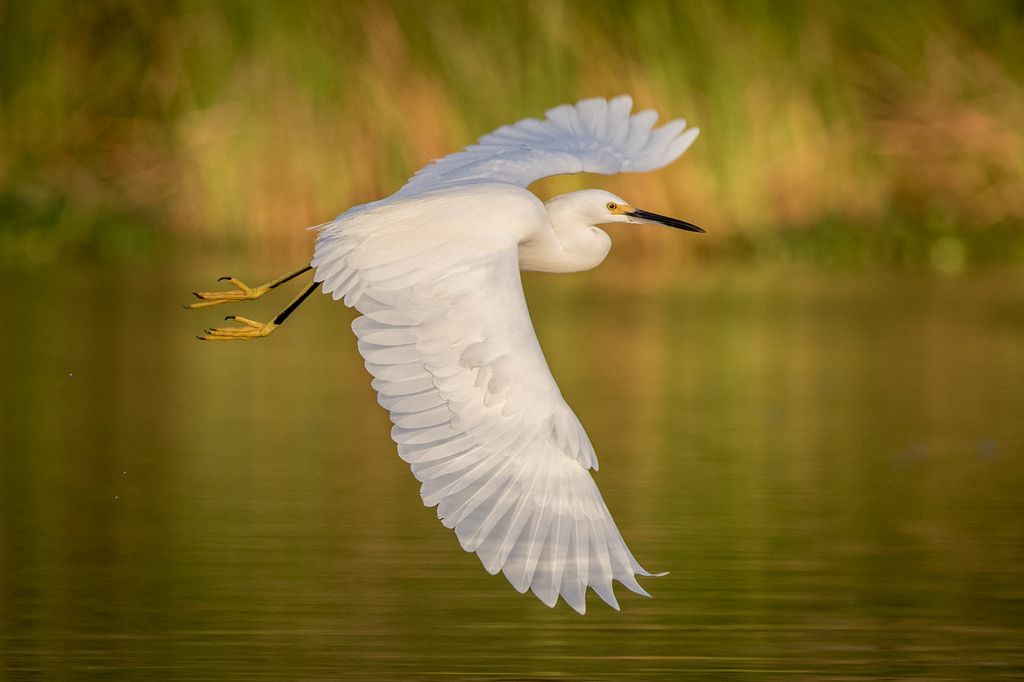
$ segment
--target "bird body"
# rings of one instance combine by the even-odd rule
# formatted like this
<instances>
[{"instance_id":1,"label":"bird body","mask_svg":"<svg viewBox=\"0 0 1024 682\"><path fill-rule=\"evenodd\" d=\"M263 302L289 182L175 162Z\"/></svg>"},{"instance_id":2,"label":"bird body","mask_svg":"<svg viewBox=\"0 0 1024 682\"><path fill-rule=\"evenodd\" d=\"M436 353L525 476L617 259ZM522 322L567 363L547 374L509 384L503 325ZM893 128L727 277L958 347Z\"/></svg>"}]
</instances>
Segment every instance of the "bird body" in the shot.
<instances>
[{"instance_id":1,"label":"bird body","mask_svg":"<svg viewBox=\"0 0 1024 682\"><path fill-rule=\"evenodd\" d=\"M588 470L598 466L589 437L559 391L534 332L518 271L573 272L595 268L607 256L612 240L596 225L615 222L660 224L700 232L691 224L634 208L617 196L597 189L572 192L543 203L525 187L545 175L585 171L604 173L657 169L678 157L697 135L678 120L654 130L654 112L631 113L630 98L587 100L549 110L545 120L528 119L486 135L476 144L425 167L391 197L350 209L319 228L313 259L314 283L362 314L351 324L381 405L390 412L398 453L421 483L421 498L457 536L464 550L476 553L489 573L502 572L519 592L531 590L550 607L561 597L575 610L585 613L587 587L617 609L612 580L646 596L635 576L650 576L630 553ZM255 332L210 330L205 338L246 338L271 332L262 327ZM285 316L309 293L308 289L284 312ZM295 274L264 286L272 289Z\"/></svg>"}]
</instances>

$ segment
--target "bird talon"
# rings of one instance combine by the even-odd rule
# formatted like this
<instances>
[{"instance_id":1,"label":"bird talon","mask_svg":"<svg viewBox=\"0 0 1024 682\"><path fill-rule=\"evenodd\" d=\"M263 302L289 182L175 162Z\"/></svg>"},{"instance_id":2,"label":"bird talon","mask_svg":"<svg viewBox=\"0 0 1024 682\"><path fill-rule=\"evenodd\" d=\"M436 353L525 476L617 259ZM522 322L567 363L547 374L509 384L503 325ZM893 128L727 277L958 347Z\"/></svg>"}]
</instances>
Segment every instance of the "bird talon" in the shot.
<instances>
[{"instance_id":1,"label":"bird talon","mask_svg":"<svg viewBox=\"0 0 1024 682\"><path fill-rule=\"evenodd\" d=\"M248 340L265 337L275 330L280 325L274 322L262 323L245 318L232 315L224 319L237 322L245 326L212 328L204 329L204 336L198 337L202 340Z\"/></svg>"},{"instance_id":2,"label":"bird talon","mask_svg":"<svg viewBox=\"0 0 1024 682\"><path fill-rule=\"evenodd\" d=\"M221 303L259 299L272 288L271 283L252 288L233 277L221 277L216 281L229 281L237 290L213 292L193 292L193 295L202 302L190 304L187 308L192 309L217 305Z\"/></svg>"},{"instance_id":3,"label":"bird talon","mask_svg":"<svg viewBox=\"0 0 1024 682\"><path fill-rule=\"evenodd\" d=\"M212 292L193 292L193 295L201 301L187 305L186 309L194 309L212 306L228 302L238 302L257 299L282 284L291 280L299 275L312 269L308 264L276 279L256 287L251 287L232 276L225 276L218 278L217 282L228 281L236 290Z\"/></svg>"}]
</instances>

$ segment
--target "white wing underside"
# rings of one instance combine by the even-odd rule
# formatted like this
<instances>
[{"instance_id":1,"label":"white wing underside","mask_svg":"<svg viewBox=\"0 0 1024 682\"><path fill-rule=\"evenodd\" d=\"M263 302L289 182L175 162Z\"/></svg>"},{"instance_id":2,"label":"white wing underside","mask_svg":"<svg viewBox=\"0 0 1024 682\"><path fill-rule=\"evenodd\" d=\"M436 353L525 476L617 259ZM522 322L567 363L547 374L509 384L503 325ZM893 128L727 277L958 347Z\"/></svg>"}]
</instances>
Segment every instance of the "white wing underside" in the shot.
<instances>
[{"instance_id":1,"label":"white wing underside","mask_svg":"<svg viewBox=\"0 0 1024 682\"><path fill-rule=\"evenodd\" d=\"M607 173L658 168L680 155L696 134L680 136L682 121L653 131L654 114L629 115L630 99L590 100L552 110L544 122L529 119L493 132L476 145L421 170L396 196L349 210L321 229L312 263L323 290L363 313L352 325L381 403L390 412L399 453L420 482L424 505L435 506L444 525L454 529L464 549L476 553L489 573L502 572L520 593L530 589L549 607L560 597L583 614L587 587L617 609L612 580L646 596L635 575L649 576L628 550L590 474L598 463L586 433L558 390L535 335L522 290L517 252L520 235L506 223L466 219L474 193L454 191L456 186L499 181L521 186L550 174L584 170ZM421 196L449 186L452 190Z\"/></svg>"},{"instance_id":2,"label":"white wing underside","mask_svg":"<svg viewBox=\"0 0 1024 682\"><path fill-rule=\"evenodd\" d=\"M657 112L646 110L631 115L632 101L628 95L609 99L595 98L556 107L547 111L545 120L530 118L502 127L480 138L478 142L422 168L395 194L396 198L441 188L475 182L504 182L524 187L537 180L552 175L585 172L607 174L656 170L675 160L692 144L699 131L695 127L685 131L686 123L683 119L672 120L656 130Z\"/></svg>"}]
</instances>

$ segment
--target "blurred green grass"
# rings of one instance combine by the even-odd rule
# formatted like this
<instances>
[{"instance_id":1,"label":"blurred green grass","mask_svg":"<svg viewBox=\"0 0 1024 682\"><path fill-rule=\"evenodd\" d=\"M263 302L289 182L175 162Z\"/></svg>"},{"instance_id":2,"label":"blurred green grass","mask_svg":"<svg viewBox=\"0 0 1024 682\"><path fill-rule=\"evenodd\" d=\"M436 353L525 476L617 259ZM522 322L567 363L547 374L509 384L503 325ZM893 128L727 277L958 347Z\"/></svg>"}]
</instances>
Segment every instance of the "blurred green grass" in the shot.
<instances>
[{"instance_id":1,"label":"blurred green grass","mask_svg":"<svg viewBox=\"0 0 1024 682\"><path fill-rule=\"evenodd\" d=\"M180 0L176 1L0 2L0 263L36 263L72 258L145 258L156 252L236 249L274 263L307 258L313 237L301 228L324 222L351 205L388 195L422 164L464 146L495 127L583 97L631 93L637 104L702 127L702 136L682 160L656 173L610 178L562 178L542 183L537 191L548 194L595 183L660 212L674 214L709 228L709 239L662 241L652 233L615 234L637 253L670 266L680 258L786 259L841 266L886 264L957 272L965 268L1024 263L1024 5L1019 2L696 2L591 0L586 2L317 2Z\"/></svg>"}]
</instances>

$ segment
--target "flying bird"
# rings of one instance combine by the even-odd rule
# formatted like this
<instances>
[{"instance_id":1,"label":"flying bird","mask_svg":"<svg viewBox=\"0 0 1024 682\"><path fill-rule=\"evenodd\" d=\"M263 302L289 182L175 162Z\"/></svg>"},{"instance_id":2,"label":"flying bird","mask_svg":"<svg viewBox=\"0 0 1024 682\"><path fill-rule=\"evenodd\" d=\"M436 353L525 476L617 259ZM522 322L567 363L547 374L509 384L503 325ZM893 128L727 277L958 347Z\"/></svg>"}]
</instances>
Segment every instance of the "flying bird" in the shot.
<instances>
[{"instance_id":1,"label":"flying bird","mask_svg":"<svg viewBox=\"0 0 1024 682\"><path fill-rule=\"evenodd\" d=\"M234 290L194 294L201 300L188 308L255 299L311 269L314 280L268 324L230 315L240 326L206 329L201 340L255 339L271 334L317 287L362 314L351 324L381 405L390 412L398 453L421 483L421 498L457 536L464 550L476 553L489 573L501 571L519 593L530 589L545 604L553 607L560 597L582 615L588 587L618 610L612 580L648 597L635 576L651 576L630 553L590 473L598 467L593 445L553 379L535 334L525 300L519 270L564 273L593 269L605 259L612 241L597 225L614 223L657 224L694 232L704 230L687 222L645 211L606 191L589 189L562 194L542 203L526 186L549 175L584 172L608 174L657 170L678 158L699 134L679 119L655 129L657 114L649 110L633 113L630 96L609 99L588 99L550 109L543 120L528 118L493 131L474 144L425 166L391 197L353 207L319 228L312 262L262 286L250 287L233 277L224 277Z\"/></svg>"}]
</instances>

